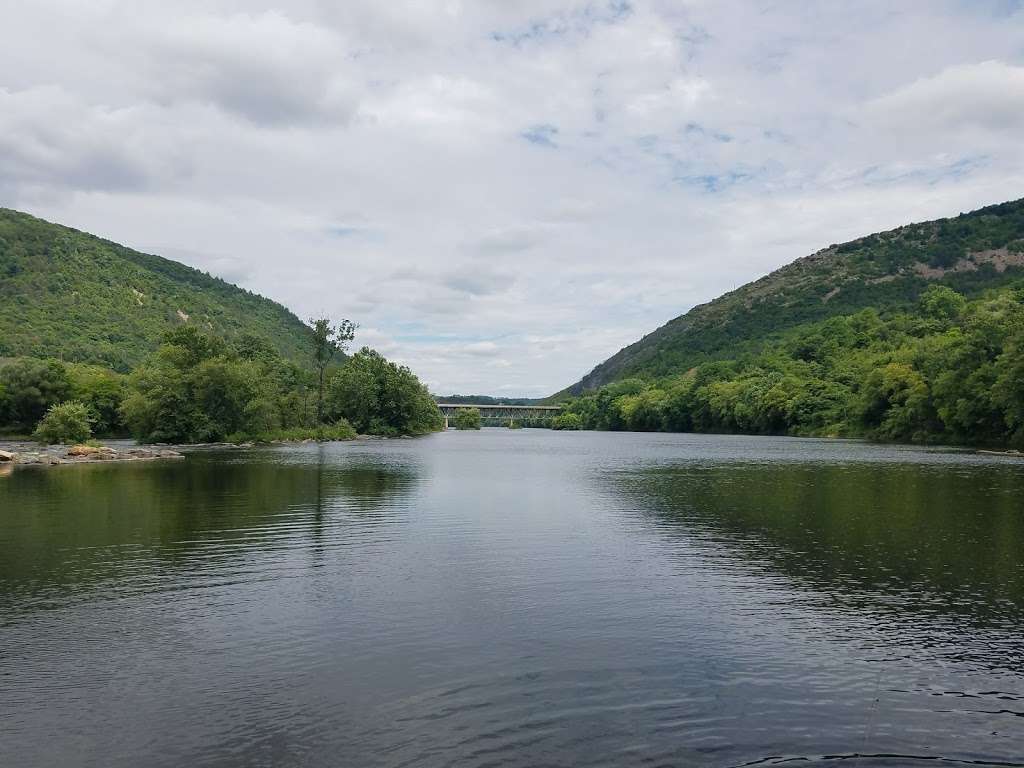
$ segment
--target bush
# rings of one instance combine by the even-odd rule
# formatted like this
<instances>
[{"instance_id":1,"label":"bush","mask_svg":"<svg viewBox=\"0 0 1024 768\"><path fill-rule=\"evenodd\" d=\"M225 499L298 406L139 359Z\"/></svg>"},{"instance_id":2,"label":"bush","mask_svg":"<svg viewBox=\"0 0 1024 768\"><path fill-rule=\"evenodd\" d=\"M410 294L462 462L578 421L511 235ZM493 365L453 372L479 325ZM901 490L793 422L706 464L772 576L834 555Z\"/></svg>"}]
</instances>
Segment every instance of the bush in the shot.
<instances>
[{"instance_id":1,"label":"bush","mask_svg":"<svg viewBox=\"0 0 1024 768\"><path fill-rule=\"evenodd\" d=\"M581 430L583 425L583 420L580 414L569 412L558 414L552 421L551 428L557 430Z\"/></svg>"},{"instance_id":2,"label":"bush","mask_svg":"<svg viewBox=\"0 0 1024 768\"><path fill-rule=\"evenodd\" d=\"M333 425L326 425L302 427L279 428L253 434L244 432L231 435L227 441L236 443L247 442L297 442L306 440L327 441L337 441L350 440L357 437L357 432L348 421L341 419Z\"/></svg>"},{"instance_id":3,"label":"bush","mask_svg":"<svg viewBox=\"0 0 1024 768\"><path fill-rule=\"evenodd\" d=\"M467 408L465 409L460 409L456 412L453 420L455 428L459 430L477 430L481 429L481 417L479 409L475 408Z\"/></svg>"},{"instance_id":4,"label":"bush","mask_svg":"<svg viewBox=\"0 0 1024 768\"><path fill-rule=\"evenodd\" d=\"M83 403L76 401L68 401L50 407L36 428L34 438L39 442L48 444L59 443L83 443L91 437L92 431L92 418L89 410Z\"/></svg>"}]
</instances>

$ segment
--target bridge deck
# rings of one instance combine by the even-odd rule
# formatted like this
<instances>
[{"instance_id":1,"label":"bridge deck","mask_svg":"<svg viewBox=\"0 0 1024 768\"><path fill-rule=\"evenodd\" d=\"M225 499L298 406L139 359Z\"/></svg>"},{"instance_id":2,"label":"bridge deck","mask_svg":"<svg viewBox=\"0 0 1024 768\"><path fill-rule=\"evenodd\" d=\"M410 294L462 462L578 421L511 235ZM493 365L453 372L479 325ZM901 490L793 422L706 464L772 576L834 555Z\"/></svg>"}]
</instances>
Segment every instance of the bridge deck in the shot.
<instances>
[{"instance_id":1,"label":"bridge deck","mask_svg":"<svg viewBox=\"0 0 1024 768\"><path fill-rule=\"evenodd\" d=\"M457 412L477 408L483 421L493 426L497 423L507 423L511 425L514 422L531 424L544 423L550 423L561 410L561 406L545 405L510 405L475 403L437 403L438 407L444 415L447 428L449 418L454 417Z\"/></svg>"},{"instance_id":2,"label":"bridge deck","mask_svg":"<svg viewBox=\"0 0 1024 768\"><path fill-rule=\"evenodd\" d=\"M475 408L482 411L486 409L521 410L552 411L556 411L561 410L561 406L553 405L514 405L492 404L468 403L437 403L438 407L442 409L458 409Z\"/></svg>"}]
</instances>

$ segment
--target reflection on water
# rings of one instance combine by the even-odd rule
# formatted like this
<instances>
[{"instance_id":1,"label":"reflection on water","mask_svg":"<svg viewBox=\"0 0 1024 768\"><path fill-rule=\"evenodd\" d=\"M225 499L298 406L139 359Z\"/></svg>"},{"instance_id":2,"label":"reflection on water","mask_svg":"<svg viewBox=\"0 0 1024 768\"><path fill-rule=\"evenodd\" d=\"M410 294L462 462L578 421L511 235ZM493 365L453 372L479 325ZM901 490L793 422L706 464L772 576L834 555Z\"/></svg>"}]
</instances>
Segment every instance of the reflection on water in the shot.
<instances>
[{"instance_id":1,"label":"reflection on water","mask_svg":"<svg viewBox=\"0 0 1024 768\"><path fill-rule=\"evenodd\" d=\"M73 589L101 588L107 579L136 578L141 565L194 567L188 556L218 561L258 548L305 546L321 535L324 512L344 513L347 522L365 525L388 521L401 513L418 475L414 461L331 460L320 447L267 461L267 452L194 454L187 462L116 465L93 464L59 469L35 468L19 472L16 481L0 485L0 508L18 513L5 521L0 543L0 603L8 616L16 612L26 590L44 590L56 584Z\"/></svg>"},{"instance_id":2,"label":"reflection on water","mask_svg":"<svg viewBox=\"0 0 1024 768\"><path fill-rule=\"evenodd\" d=\"M863 464L755 463L723 466L682 464L619 473L617 486L636 498L645 515L667 536L707 538L791 578L793 583L807 585L862 609L867 601L879 609L954 615L959 620L1020 626L1024 621L1024 467L990 466L973 467Z\"/></svg>"},{"instance_id":3,"label":"reflection on water","mask_svg":"<svg viewBox=\"0 0 1024 768\"><path fill-rule=\"evenodd\" d=\"M931 760L1024 765L1024 464L957 453L786 439L485 430L416 440L193 454L184 462L25 469L0 478L0 766L266 766L628 765L711 766L844 759L856 765L909 765Z\"/></svg>"}]
</instances>

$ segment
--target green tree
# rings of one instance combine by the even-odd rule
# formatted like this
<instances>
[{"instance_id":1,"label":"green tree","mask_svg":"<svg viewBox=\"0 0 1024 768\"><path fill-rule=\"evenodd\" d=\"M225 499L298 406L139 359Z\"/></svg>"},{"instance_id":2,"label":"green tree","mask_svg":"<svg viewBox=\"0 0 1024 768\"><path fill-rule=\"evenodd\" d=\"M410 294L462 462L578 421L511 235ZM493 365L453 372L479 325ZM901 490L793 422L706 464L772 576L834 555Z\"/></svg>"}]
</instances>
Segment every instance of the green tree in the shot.
<instances>
[{"instance_id":1,"label":"green tree","mask_svg":"<svg viewBox=\"0 0 1024 768\"><path fill-rule=\"evenodd\" d=\"M65 365L55 360L37 360L22 358L0 368L0 386L4 391L6 417L13 426L27 432L31 430L51 406L69 399L72 394L72 383Z\"/></svg>"},{"instance_id":2,"label":"green tree","mask_svg":"<svg viewBox=\"0 0 1024 768\"><path fill-rule=\"evenodd\" d=\"M475 408L461 408L456 411L453 419L455 428L459 430L477 430L481 429L481 415L479 409Z\"/></svg>"},{"instance_id":3,"label":"green tree","mask_svg":"<svg viewBox=\"0 0 1024 768\"><path fill-rule=\"evenodd\" d=\"M936 320L949 320L959 316L966 304L966 300L964 296L948 287L934 284L928 287L921 295L918 302L919 310L924 317Z\"/></svg>"},{"instance_id":4,"label":"green tree","mask_svg":"<svg viewBox=\"0 0 1024 768\"><path fill-rule=\"evenodd\" d=\"M559 430L579 430L583 428L583 418L580 414L573 412L562 412L553 419L551 425L552 429Z\"/></svg>"},{"instance_id":5,"label":"green tree","mask_svg":"<svg viewBox=\"0 0 1024 768\"><path fill-rule=\"evenodd\" d=\"M865 382L862 393L861 420L870 435L888 440L905 441L921 440L935 428L935 417L930 400L927 383L920 373L907 364L894 362L872 371Z\"/></svg>"},{"instance_id":6,"label":"green tree","mask_svg":"<svg viewBox=\"0 0 1024 768\"><path fill-rule=\"evenodd\" d=\"M124 427L120 414L120 407L124 397L126 384L125 376L102 366L81 364L69 364L67 368L72 385L72 397L86 406L92 414L92 427L95 435L111 435L120 433Z\"/></svg>"},{"instance_id":7,"label":"green tree","mask_svg":"<svg viewBox=\"0 0 1024 768\"><path fill-rule=\"evenodd\" d=\"M409 369L386 360L377 352L365 347L349 358L329 381L324 411L329 419L345 418L362 434L421 434L443 428L443 418L434 400L426 389Z\"/></svg>"},{"instance_id":8,"label":"green tree","mask_svg":"<svg viewBox=\"0 0 1024 768\"><path fill-rule=\"evenodd\" d=\"M82 443L89 439L92 433L90 410L83 403L76 401L68 401L63 403L52 405L40 421L33 435L36 440L42 443Z\"/></svg>"},{"instance_id":9,"label":"green tree","mask_svg":"<svg viewBox=\"0 0 1024 768\"><path fill-rule=\"evenodd\" d=\"M324 415L325 374L328 366L339 351L343 353L354 337L357 325L347 319L339 322L337 326L332 326L329 318L310 318L309 323L313 330L313 353L314 365L318 374L317 423L323 423Z\"/></svg>"}]
</instances>

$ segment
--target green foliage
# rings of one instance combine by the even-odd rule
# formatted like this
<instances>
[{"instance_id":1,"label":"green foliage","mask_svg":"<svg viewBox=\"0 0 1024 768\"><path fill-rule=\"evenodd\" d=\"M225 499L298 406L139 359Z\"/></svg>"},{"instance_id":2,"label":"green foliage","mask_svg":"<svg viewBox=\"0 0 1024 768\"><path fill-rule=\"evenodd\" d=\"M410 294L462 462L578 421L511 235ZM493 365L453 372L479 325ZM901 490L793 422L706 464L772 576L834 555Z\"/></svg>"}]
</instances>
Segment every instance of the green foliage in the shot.
<instances>
[{"instance_id":1,"label":"green foliage","mask_svg":"<svg viewBox=\"0 0 1024 768\"><path fill-rule=\"evenodd\" d=\"M328 318L311 318L309 323L313 331L313 358L318 377L317 422L322 424L324 415L324 394L326 369L337 353L343 353L353 338L357 326L350 320L343 320L336 326L332 326Z\"/></svg>"},{"instance_id":2,"label":"green foliage","mask_svg":"<svg viewBox=\"0 0 1024 768\"><path fill-rule=\"evenodd\" d=\"M918 302L919 311L924 317L936 320L950 320L957 317L964 309L966 302L965 297L944 285L930 285L921 295Z\"/></svg>"},{"instance_id":3,"label":"green foliage","mask_svg":"<svg viewBox=\"0 0 1024 768\"><path fill-rule=\"evenodd\" d=\"M579 413L571 412L561 413L552 420L551 428L557 430L579 430L583 428L583 418Z\"/></svg>"},{"instance_id":4,"label":"green foliage","mask_svg":"<svg viewBox=\"0 0 1024 768\"><path fill-rule=\"evenodd\" d=\"M0 208L0 320L0 357L59 357L66 361L93 363L124 372L136 366L160 345L164 332L175 327L195 327L233 343L251 334L270 340L275 353L293 361L307 361L310 331L285 307L187 266L155 256L139 253L110 242L15 211Z\"/></svg>"},{"instance_id":5,"label":"green foliage","mask_svg":"<svg viewBox=\"0 0 1024 768\"><path fill-rule=\"evenodd\" d=\"M314 426L307 396L314 386L308 372L272 353L268 345L246 337L239 349L188 326L168 331L161 347L130 375L120 411L124 422L138 439L149 442L199 442L224 440L227 436L272 434L279 430Z\"/></svg>"},{"instance_id":6,"label":"green foliage","mask_svg":"<svg viewBox=\"0 0 1024 768\"><path fill-rule=\"evenodd\" d=\"M73 386L66 367L57 360L19 359L0 367L0 389L4 395L0 409L5 423L25 432L30 432L51 406L69 399L72 395Z\"/></svg>"},{"instance_id":7,"label":"green foliage","mask_svg":"<svg viewBox=\"0 0 1024 768\"><path fill-rule=\"evenodd\" d=\"M86 406L91 413L93 434L105 436L120 434L124 431L124 425L121 420L120 409L126 386L126 376L100 366L81 364L67 364L67 369L72 385L72 397Z\"/></svg>"},{"instance_id":8,"label":"green foliage","mask_svg":"<svg viewBox=\"0 0 1024 768\"><path fill-rule=\"evenodd\" d=\"M345 417L361 434L394 435L410 435L423 434L443 428L443 417L428 391L408 368L388 361L377 352L365 347L349 358L328 382L325 403L325 415L332 420Z\"/></svg>"},{"instance_id":9,"label":"green foliage","mask_svg":"<svg viewBox=\"0 0 1024 768\"><path fill-rule=\"evenodd\" d=\"M648 382L678 375L709 362L759 355L786 336L798 347L792 352L799 359L819 364L840 348L847 348L853 339L835 331L861 335L861 344L868 343L872 328L855 328L847 321L862 311L877 313L910 312L918 305L919 317L938 325L955 322L966 298L978 298L989 290L1012 283L1024 274L1024 199L985 208L952 219L909 225L824 249L682 315L617 353L556 398L578 395L627 378L638 377ZM1011 257L997 268L992 261L991 252L1005 248ZM601 410L608 422L600 428L619 428L614 411ZM819 324L830 318L845 318L837 329ZM800 328L812 335L793 340L793 330Z\"/></svg>"},{"instance_id":10,"label":"green foliage","mask_svg":"<svg viewBox=\"0 0 1024 768\"><path fill-rule=\"evenodd\" d=\"M452 421L455 428L459 430L477 430L481 429L481 415L479 409L475 408L465 408L457 410Z\"/></svg>"},{"instance_id":11,"label":"green foliage","mask_svg":"<svg viewBox=\"0 0 1024 768\"><path fill-rule=\"evenodd\" d=\"M236 347L186 328L170 331L158 351L128 377L128 387L119 412L133 434L142 441L188 443L227 440L234 442L253 440L351 439L358 432L387 435L420 434L438 429L444 423L434 402L415 376L406 368L391 363L367 348L349 360L331 379L327 407L331 410L329 424L321 424L310 401L319 386L313 374L273 354L265 344L249 338Z\"/></svg>"},{"instance_id":12,"label":"green foliage","mask_svg":"<svg viewBox=\"0 0 1024 768\"><path fill-rule=\"evenodd\" d=\"M33 435L37 441L48 444L59 443L83 443L91 437L92 431L90 410L83 403L76 401L67 401L50 407L40 421Z\"/></svg>"},{"instance_id":13,"label":"green foliage","mask_svg":"<svg viewBox=\"0 0 1024 768\"><path fill-rule=\"evenodd\" d=\"M252 434L248 433L241 433L229 436L228 440L235 443L248 441L265 443L276 442L297 442L310 440L321 441L337 441L350 440L358 437L355 428L343 418L334 424L303 427L280 428Z\"/></svg>"},{"instance_id":14,"label":"green foliage","mask_svg":"<svg viewBox=\"0 0 1024 768\"><path fill-rule=\"evenodd\" d=\"M754 353L728 361L704 362L679 375L652 381L626 379L567 402L563 413L555 419L554 428L616 429L871 437L879 440L1024 446L1024 292L1015 284L970 300L944 286L930 289L907 311L892 311L883 316L873 309L797 326Z\"/></svg>"}]
</instances>

